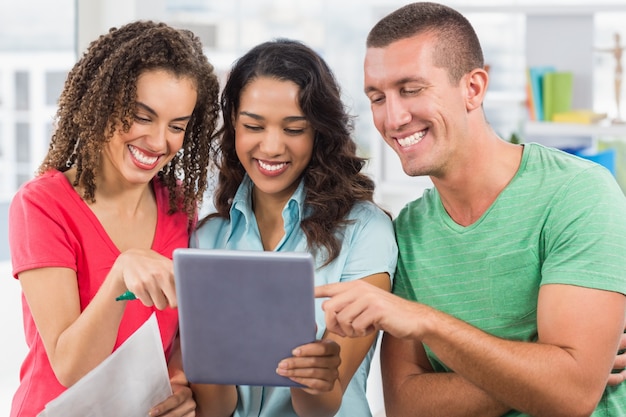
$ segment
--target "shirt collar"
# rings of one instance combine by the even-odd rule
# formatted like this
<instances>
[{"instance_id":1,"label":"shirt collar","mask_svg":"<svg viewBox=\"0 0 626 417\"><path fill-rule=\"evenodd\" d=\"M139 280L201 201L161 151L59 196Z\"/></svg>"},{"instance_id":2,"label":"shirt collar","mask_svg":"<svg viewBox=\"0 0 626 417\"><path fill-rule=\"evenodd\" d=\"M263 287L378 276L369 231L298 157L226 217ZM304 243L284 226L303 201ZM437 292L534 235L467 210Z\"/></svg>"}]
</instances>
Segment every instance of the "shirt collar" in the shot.
<instances>
[{"instance_id":1,"label":"shirt collar","mask_svg":"<svg viewBox=\"0 0 626 417\"><path fill-rule=\"evenodd\" d=\"M254 185L250 177L246 174L233 199L230 211L230 219L231 229L229 234L232 235L232 227L238 223L242 216L247 228L252 224L257 225L252 208L252 192ZM298 227L305 214L304 205L305 196L304 181L300 180L298 187L288 201L283 210L282 215L284 220L286 233L289 233L294 227Z\"/></svg>"}]
</instances>

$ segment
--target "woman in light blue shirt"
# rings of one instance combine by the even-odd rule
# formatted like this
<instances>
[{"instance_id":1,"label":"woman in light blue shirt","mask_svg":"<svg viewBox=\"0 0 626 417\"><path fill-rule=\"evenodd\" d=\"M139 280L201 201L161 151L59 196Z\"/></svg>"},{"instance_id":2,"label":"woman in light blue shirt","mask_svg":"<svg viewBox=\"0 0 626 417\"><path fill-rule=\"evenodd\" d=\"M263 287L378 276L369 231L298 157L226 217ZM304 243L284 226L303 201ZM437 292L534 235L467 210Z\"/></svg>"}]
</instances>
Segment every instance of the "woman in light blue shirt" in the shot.
<instances>
[{"instance_id":1,"label":"woman in light blue shirt","mask_svg":"<svg viewBox=\"0 0 626 417\"><path fill-rule=\"evenodd\" d=\"M219 168L219 179L214 200L216 212L201 221L191 245L202 248L311 252L316 262L316 285L362 279L389 292L396 263L397 250L390 217L372 202L374 183L360 171L366 161L356 155L356 145L352 138L351 120L341 100L339 87L330 69L318 54L297 41L278 40L258 45L237 61L230 74L222 95L223 131L217 145L216 164ZM316 300L317 341L294 349L294 357L286 358L277 365L277 373L302 384L306 388L208 385L193 385L198 416L277 417L317 415L371 417L365 392L375 335L357 339L345 339L327 332L320 300Z\"/></svg>"}]
</instances>

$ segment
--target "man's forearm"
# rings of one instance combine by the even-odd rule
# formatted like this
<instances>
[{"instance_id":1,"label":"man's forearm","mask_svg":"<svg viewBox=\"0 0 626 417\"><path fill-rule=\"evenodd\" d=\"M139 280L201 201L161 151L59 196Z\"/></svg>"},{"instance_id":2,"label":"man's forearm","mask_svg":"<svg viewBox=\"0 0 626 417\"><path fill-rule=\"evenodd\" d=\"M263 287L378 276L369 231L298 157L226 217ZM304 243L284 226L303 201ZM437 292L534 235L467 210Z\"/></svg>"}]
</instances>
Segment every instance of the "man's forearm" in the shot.
<instances>
[{"instance_id":1,"label":"man's forearm","mask_svg":"<svg viewBox=\"0 0 626 417\"><path fill-rule=\"evenodd\" d=\"M593 410L601 394L602 383L593 383L590 373L586 370L590 365L581 363L589 359L578 359L579 353L568 349L547 343L532 343L505 340L494 337L452 317L448 316L442 320L438 320L439 326L436 331L427 335L423 340L437 355L439 359L464 378L496 399L512 408L537 416L547 415L554 416L557 409L569 417L582 410ZM558 381L557 385L549 381ZM573 406L577 409L567 410Z\"/></svg>"},{"instance_id":2,"label":"man's forearm","mask_svg":"<svg viewBox=\"0 0 626 417\"><path fill-rule=\"evenodd\" d=\"M401 384L394 388L385 388L385 407L387 417L401 417L409 415L426 415L434 417L466 417L470 416L491 417L501 416L511 409L495 400L486 393L455 373L425 373L409 377Z\"/></svg>"}]
</instances>

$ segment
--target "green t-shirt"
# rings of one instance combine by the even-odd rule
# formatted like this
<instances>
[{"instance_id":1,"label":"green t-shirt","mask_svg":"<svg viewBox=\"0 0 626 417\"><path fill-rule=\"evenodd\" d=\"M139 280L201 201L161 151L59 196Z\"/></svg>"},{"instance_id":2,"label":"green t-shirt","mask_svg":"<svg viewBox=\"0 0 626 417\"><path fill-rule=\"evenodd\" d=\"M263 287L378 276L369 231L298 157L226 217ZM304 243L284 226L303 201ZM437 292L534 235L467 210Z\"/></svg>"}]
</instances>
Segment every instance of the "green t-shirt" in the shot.
<instances>
[{"instance_id":1,"label":"green t-shirt","mask_svg":"<svg viewBox=\"0 0 626 417\"><path fill-rule=\"evenodd\" d=\"M405 207L394 222L399 251L398 265L393 291L397 295L429 305L469 323L495 336L512 340L535 341L537 337L536 311L539 286L551 283L568 284L618 292L626 295L626 198L610 173L601 166L554 149L535 144L526 144L519 170L511 182L478 221L467 227L460 226L448 216L435 188L426 191L423 196ZM594 416L626 416L626 383L614 388L607 388ZM426 347L433 368L440 372L450 370Z\"/></svg>"}]
</instances>

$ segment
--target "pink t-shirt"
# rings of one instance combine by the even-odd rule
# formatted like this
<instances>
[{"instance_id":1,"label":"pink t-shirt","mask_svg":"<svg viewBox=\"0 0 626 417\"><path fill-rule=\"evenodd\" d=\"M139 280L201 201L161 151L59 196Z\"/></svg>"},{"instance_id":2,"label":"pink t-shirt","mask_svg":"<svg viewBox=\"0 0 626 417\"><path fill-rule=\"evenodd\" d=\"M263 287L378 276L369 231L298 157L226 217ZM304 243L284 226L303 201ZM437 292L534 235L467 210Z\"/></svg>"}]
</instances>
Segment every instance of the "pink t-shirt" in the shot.
<instances>
[{"instance_id":1,"label":"pink t-shirt","mask_svg":"<svg viewBox=\"0 0 626 417\"><path fill-rule=\"evenodd\" d=\"M77 273L81 311L88 305L101 285L120 252L111 240L94 214L73 188L62 172L53 170L28 182L17 192L11 203L9 215L9 237L14 277L24 271L45 267L69 267ZM53 373L41 339L26 301L22 296L25 335L28 351L20 371L20 384L13 399L11 417L35 417L47 403L65 390ZM174 249L188 246L189 222L185 213L168 214L168 190L156 179L153 183L158 209L158 219L152 250L170 258ZM177 310L168 308L162 311L146 307L140 302L128 302L120 325L115 349L146 321L152 313L156 313L164 348L167 356L177 331Z\"/></svg>"}]
</instances>

